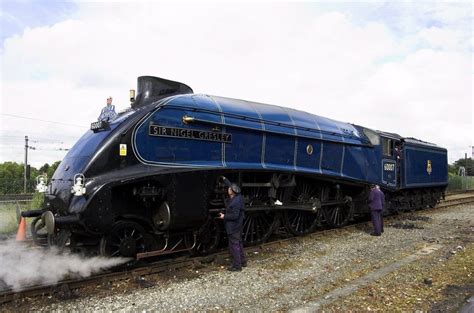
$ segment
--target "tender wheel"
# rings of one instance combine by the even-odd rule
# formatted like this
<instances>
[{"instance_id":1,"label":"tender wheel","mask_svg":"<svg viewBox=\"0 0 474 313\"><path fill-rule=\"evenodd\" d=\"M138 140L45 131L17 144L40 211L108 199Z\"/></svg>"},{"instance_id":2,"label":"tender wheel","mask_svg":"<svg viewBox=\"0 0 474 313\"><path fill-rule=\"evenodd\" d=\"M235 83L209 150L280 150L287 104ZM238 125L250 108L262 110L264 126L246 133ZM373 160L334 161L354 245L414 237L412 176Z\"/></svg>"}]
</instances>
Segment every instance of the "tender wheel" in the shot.
<instances>
[{"instance_id":1,"label":"tender wheel","mask_svg":"<svg viewBox=\"0 0 474 313\"><path fill-rule=\"evenodd\" d=\"M99 250L101 255L113 257L135 257L139 253L145 252L146 248L145 232L144 228L135 222L129 221L119 221L114 225L109 234L108 234L101 238Z\"/></svg>"},{"instance_id":2,"label":"tender wheel","mask_svg":"<svg viewBox=\"0 0 474 313\"><path fill-rule=\"evenodd\" d=\"M207 222L200 228L196 236L197 236L196 240L197 240L195 247L191 251L192 254L196 254L201 255L208 254L214 252L217 248L220 242L221 236L221 230L217 222L214 218L209 218Z\"/></svg>"},{"instance_id":3,"label":"tender wheel","mask_svg":"<svg viewBox=\"0 0 474 313\"><path fill-rule=\"evenodd\" d=\"M289 210L284 212L284 223L286 228L294 235L298 236L307 234L313 231L317 226L321 225L322 215L321 210L317 208L320 203L319 199L317 198L318 192L317 188L308 183L299 183L292 193L291 200L293 202L302 205L306 205L313 208L313 212L302 210Z\"/></svg>"},{"instance_id":4,"label":"tender wheel","mask_svg":"<svg viewBox=\"0 0 474 313\"><path fill-rule=\"evenodd\" d=\"M266 241L273 231L278 220L276 216L275 212L258 211L251 212L246 212L243 224L242 237L243 242L244 246L250 246L260 244Z\"/></svg>"},{"instance_id":5,"label":"tender wheel","mask_svg":"<svg viewBox=\"0 0 474 313\"><path fill-rule=\"evenodd\" d=\"M352 216L353 209L352 208L352 203L347 203L349 204L345 204L334 206L327 206L323 207L323 213L326 223L331 227L335 227L335 228L344 226L348 223Z\"/></svg>"}]
</instances>

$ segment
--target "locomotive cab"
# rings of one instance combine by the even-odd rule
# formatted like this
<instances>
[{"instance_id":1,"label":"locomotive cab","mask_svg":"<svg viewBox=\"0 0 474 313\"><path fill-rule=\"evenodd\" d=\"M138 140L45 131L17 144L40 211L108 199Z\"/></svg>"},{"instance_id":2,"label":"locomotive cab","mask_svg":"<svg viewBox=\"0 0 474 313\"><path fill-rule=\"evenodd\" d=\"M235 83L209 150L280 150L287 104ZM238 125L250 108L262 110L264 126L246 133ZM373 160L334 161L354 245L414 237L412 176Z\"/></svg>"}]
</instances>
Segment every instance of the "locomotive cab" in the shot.
<instances>
[{"instance_id":1,"label":"locomotive cab","mask_svg":"<svg viewBox=\"0 0 474 313\"><path fill-rule=\"evenodd\" d=\"M380 133L381 138L382 152L382 158L381 171L382 175L381 180L383 186L392 190L397 188L400 184L400 160L402 143L402 139L399 135L386 133Z\"/></svg>"}]
</instances>

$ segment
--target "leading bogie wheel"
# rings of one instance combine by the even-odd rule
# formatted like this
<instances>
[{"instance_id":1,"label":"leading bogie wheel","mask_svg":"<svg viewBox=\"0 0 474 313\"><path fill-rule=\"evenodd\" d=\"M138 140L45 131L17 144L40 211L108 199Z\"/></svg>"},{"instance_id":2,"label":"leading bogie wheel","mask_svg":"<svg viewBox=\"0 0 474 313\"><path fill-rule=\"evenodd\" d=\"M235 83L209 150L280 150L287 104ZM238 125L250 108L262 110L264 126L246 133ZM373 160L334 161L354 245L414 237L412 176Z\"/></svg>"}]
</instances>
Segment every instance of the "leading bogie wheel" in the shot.
<instances>
[{"instance_id":1,"label":"leading bogie wheel","mask_svg":"<svg viewBox=\"0 0 474 313\"><path fill-rule=\"evenodd\" d=\"M110 232L101 238L99 250L101 255L112 257L135 257L138 253L146 252L146 234L144 228L138 223L131 221L117 221Z\"/></svg>"}]
</instances>

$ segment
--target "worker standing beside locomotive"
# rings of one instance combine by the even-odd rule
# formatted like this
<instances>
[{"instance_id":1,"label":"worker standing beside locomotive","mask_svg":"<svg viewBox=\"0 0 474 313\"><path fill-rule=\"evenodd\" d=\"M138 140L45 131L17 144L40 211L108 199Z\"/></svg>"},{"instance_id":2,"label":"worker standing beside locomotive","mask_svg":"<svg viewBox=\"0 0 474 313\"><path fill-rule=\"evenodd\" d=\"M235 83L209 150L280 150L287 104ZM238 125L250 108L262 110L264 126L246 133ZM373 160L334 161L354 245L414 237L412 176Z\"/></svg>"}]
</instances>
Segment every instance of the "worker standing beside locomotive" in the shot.
<instances>
[{"instance_id":1,"label":"worker standing beside locomotive","mask_svg":"<svg viewBox=\"0 0 474 313\"><path fill-rule=\"evenodd\" d=\"M382 211L384 207L385 198L384 194L380 189L379 185L373 185L370 191L369 198L369 205L371 212L371 219L373 224L374 230L371 234L373 236L380 236L383 231Z\"/></svg>"},{"instance_id":2,"label":"worker standing beside locomotive","mask_svg":"<svg viewBox=\"0 0 474 313\"><path fill-rule=\"evenodd\" d=\"M229 251L232 258L232 265L227 269L230 271L241 271L242 267L246 267L247 264L244 253L242 239L242 230L244 215L244 207L242 197L240 194L240 188L235 184L231 184L227 190L229 197L225 202L226 207L225 214L220 212L219 218L224 220L228 241Z\"/></svg>"}]
</instances>

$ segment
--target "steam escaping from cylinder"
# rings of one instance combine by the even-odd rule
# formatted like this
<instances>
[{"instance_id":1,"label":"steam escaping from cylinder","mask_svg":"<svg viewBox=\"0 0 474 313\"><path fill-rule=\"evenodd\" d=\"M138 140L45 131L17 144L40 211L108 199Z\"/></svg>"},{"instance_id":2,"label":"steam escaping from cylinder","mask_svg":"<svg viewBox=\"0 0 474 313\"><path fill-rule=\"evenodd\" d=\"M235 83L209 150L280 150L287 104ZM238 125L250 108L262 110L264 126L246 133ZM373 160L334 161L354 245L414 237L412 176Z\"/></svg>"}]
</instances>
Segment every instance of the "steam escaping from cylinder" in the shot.
<instances>
[{"instance_id":1,"label":"steam escaping from cylinder","mask_svg":"<svg viewBox=\"0 0 474 313\"><path fill-rule=\"evenodd\" d=\"M36 247L32 247L10 240L0 242L0 285L2 284L7 286L15 291L21 290L31 286L55 284L61 280L67 278L82 278L112 267L122 264L131 259L125 258L85 257L64 252L60 253L57 249L47 249Z\"/></svg>"}]
</instances>

